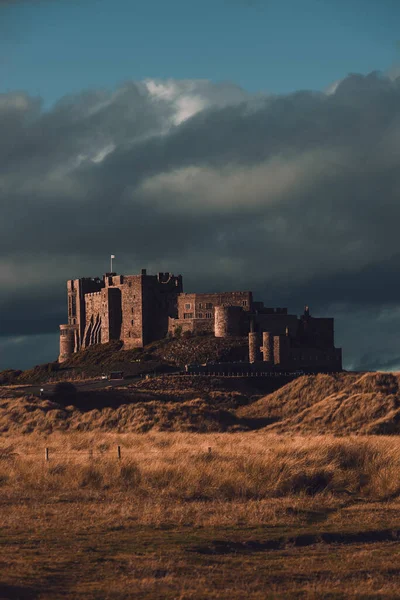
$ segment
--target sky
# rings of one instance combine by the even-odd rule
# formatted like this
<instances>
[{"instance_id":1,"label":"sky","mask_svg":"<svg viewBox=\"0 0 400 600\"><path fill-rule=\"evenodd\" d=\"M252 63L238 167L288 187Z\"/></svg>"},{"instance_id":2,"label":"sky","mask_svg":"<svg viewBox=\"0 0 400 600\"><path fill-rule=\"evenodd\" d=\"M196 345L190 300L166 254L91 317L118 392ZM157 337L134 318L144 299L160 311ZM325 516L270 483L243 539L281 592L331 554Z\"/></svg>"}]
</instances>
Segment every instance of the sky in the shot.
<instances>
[{"instance_id":1,"label":"sky","mask_svg":"<svg viewBox=\"0 0 400 600\"><path fill-rule=\"evenodd\" d=\"M118 272L132 274L144 269L182 273L186 292L249 289L268 305L285 306L297 313L308 303L316 316L335 316L336 344L343 347L344 365L352 369L400 369L400 288L399 277L400 239L397 232L400 213L400 6L397 0L207 0L148 0L144 2L122 0L0 0L0 368L26 368L58 357L58 324L66 322L66 279L84 276L101 276L114 252Z\"/></svg>"}]
</instances>

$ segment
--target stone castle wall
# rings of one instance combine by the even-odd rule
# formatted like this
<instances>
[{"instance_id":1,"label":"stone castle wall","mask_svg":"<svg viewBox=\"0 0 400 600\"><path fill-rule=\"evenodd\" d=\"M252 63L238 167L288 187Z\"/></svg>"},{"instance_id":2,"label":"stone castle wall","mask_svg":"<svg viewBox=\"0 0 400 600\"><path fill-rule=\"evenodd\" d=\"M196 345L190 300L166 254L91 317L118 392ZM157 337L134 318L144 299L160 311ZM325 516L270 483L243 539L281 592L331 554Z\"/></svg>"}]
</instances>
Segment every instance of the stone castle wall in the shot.
<instances>
[{"instance_id":1,"label":"stone castle wall","mask_svg":"<svg viewBox=\"0 0 400 600\"><path fill-rule=\"evenodd\" d=\"M300 368L309 364L321 369L341 370L341 350L334 347L334 335L333 318L318 319L311 317L307 307L303 316L289 315L286 308L265 308L262 302L254 302L250 291L201 294L183 294L182 277L166 273L148 276L145 269L140 274L127 276L108 273L102 278L85 278L67 281L68 309L68 324L60 326L60 363L82 348L115 340L122 340L125 348L142 347L153 341L166 337L167 333L175 335L189 331L195 334L212 332L217 337L225 337L249 335L249 363L263 362L272 368Z\"/></svg>"},{"instance_id":2,"label":"stone castle wall","mask_svg":"<svg viewBox=\"0 0 400 600\"><path fill-rule=\"evenodd\" d=\"M124 277L124 282L121 288L121 310L122 316L121 335L124 345L127 349L137 347L143 347L143 310L142 275Z\"/></svg>"},{"instance_id":3,"label":"stone castle wall","mask_svg":"<svg viewBox=\"0 0 400 600\"><path fill-rule=\"evenodd\" d=\"M203 293L180 293L177 299L177 319L169 321L168 331L173 334L176 328L178 328L183 331L202 332L214 332L215 328L217 307L223 306L230 307L240 307L244 312L248 313L252 308L252 293L248 291L243 292ZM218 317L218 323L223 322L225 318ZM246 333L242 330L238 335Z\"/></svg>"}]
</instances>

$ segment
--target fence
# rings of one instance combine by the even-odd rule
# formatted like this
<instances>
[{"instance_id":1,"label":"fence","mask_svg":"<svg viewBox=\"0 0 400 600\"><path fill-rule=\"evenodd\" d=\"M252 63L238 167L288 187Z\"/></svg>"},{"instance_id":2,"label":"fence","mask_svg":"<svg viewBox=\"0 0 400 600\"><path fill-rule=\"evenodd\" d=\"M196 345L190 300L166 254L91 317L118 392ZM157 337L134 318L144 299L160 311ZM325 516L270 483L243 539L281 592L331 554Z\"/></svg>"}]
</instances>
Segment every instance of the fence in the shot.
<instances>
[{"instance_id":1,"label":"fence","mask_svg":"<svg viewBox=\"0 0 400 600\"><path fill-rule=\"evenodd\" d=\"M123 457L131 455L134 453L136 456L145 454L148 455L155 454L153 455L159 454L161 449L151 451L141 452L134 449L126 448L122 451L120 444L112 450L95 450L91 448L87 450L75 450L61 451L47 447L44 450L44 461L49 462L50 460L74 456L77 457L83 457L86 455L89 460L93 460L96 458L114 457L117 461L121 461ZM199 451L193 454L193 456L212 456L212 448L208 447L206 451ZM38 456L38 453L24 453L24 456Z\"/></svg>"},{"instance_id":2,"label":"fence","mask_svg":"<svg viewBox=\"0 0 400 600\"><path fill-rule=\"evenodd\" d=\"M253 371L227 372L215 370L216 371L210 371L198 369L190 370L190 368L186 371L182 371L178 373L170 374L173 375L198 376L202 376L222 378L248 378L254 377L277 378L289 377L294 378L305 376L331 375L337 372L335 371L310 371L294 372L272 371L265 372Z\"/></svg>"}]
</instances>

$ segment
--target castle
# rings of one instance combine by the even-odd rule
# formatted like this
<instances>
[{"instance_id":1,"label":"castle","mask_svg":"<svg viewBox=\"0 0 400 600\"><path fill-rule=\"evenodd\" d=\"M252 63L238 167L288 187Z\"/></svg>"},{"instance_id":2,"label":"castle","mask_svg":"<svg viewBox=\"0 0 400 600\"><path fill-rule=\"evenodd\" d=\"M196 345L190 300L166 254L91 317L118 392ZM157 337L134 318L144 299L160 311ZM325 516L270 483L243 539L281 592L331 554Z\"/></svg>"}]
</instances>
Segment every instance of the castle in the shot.
<instances>
[{"instance_id":1,"label":"castle","mask_svg":"<svg viewBox=\"0 0 400 600\"><path fill-rule=\"evenodd\" d=\"M325 371L340 371L342 367L342 351L334 346L334 318L313 318L307 306L302 317L289 314L286 308L266 308L262 302L255 302L251 291L215 293L183 293L182 276L164 272L149 276L144 268L139 275L118 275L113 272L107 273L101 278L84 278L67 281L68 303L68 324L60 325L60 348L59 363L64 362L79 350L95 344L106 343L112 340L122 340L126 349L141 347L170 335L174 336L186 331L196 334L208 333L220 338L235 336L248 336L249 352L249 363L262 364L262 369Z\"/></svg>"}]
</instances>

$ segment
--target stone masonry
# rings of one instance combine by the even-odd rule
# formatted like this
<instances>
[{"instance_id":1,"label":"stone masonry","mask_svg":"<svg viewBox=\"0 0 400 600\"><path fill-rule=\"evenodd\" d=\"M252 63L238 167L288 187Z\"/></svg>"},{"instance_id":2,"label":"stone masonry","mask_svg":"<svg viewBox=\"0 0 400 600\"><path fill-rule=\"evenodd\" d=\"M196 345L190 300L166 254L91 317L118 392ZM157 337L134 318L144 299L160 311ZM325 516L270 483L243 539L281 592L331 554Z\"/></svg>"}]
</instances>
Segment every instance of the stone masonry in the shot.
<instances>
[{"instance_id":1,"label":"stone masonry","mask_svg":"<svg viewBox=\"0 0 400 600\"><path fill-rule=\"evenodd\" d=\"M183 293L182 276L163 272L149 276L144 268L140 274L127 276L107 273L101 278L85 278L67 281L68 323L60 326L60 347L59 362L64 362L74 353L93 345L106 343L113 340L122 340L125 349L143 347L151 342L169 336L178 336L184 332L213 334L219 338L249 335L249 362L253 364L262 363L264 368L292 369L305 367L328 370L341 370L341 349L334 348L334 323L332 318L317 318L311 317L307 306L301 318L288 314L287 308L268 308L261 302L254 301L252 291L243 291L212 293Z\"/></svg>"}]
</instances>

